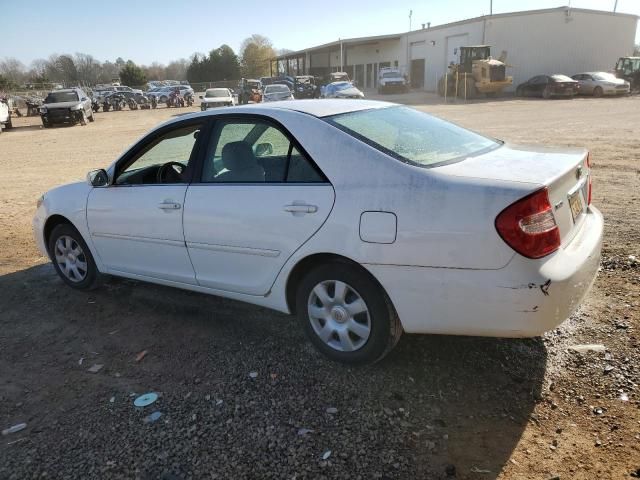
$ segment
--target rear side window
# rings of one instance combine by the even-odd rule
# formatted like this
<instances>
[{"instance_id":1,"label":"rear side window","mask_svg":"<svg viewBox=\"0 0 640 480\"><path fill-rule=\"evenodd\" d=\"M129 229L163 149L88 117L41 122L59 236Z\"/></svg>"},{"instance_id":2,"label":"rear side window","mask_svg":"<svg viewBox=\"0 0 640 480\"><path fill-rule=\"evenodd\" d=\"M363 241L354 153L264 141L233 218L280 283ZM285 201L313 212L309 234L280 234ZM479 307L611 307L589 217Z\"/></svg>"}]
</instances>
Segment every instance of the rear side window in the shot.
<instances>
[{"instance_id":1,"label":"rear side window","mask_svg":"<svg viewBox=\"0 0 640 480\"><path fill-rule=\"evenodd\" d=\"M325 120L356 138L393 157L405 162L420 166L430 167L461 160L467 157L477 155L498 147L501 143L427 114L407 107L391 107L359 111L327 117Z\"/></svg>"},{"instance_id":2,"label":"rear side window","mask_svg":"<svg viewBox=\"0 0 640 480\"><path fill-rule=\"evenodd\" d=\"M324 183L326 179L315 165L278 126L263 120L248 121L242 120L219 121L214 132L215 146L205 159L202 174L202 182L209 183Z\"/></svg>"}]
</instances>

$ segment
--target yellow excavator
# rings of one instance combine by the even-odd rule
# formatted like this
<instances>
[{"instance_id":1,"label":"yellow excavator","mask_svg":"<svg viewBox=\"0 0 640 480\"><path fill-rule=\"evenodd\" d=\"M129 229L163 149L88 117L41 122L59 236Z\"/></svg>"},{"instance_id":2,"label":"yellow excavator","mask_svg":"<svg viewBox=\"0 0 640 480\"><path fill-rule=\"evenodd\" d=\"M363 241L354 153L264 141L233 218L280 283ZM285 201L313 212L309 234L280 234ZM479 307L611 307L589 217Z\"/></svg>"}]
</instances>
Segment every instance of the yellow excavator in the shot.
<instances>
[{"instance_id":1,"label":"yellow excavator","mask_svg":"<svg viewBox=\"0 0 640 480\"><path fill-rule=\"evenodd\" d=\"M438 93L442 96L456 96L469 99L475 98L482 94L493 96L501 92L513 83L513 78L506 75L506 51L496 60L491 57L491 47L486 45L472 46L460 47L460 63L449 65L447 74L438 80Z\"/></svg>"}]
</instances>

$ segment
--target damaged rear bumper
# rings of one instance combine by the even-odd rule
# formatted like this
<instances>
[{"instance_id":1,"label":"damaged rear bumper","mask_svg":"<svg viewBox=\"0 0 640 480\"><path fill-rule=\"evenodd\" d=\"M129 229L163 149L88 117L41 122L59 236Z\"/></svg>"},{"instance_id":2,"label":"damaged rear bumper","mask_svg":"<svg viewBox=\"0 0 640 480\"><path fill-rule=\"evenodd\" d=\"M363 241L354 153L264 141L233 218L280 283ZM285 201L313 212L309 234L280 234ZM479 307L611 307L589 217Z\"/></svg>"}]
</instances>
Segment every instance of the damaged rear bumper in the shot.
<instances>
[{"instance_id":1,"label":"damaged rear bumper","mask_svg":"<svg viewBox=\"0 0 640 480\"><path fill-rule=\"evenodd\" d=\"M505 337L530 337L537 336L559 325L577 309L595 280L599 266L604 222L601 213L591 206L580 230L569 243L553 254L538 260L531 260L516 254L508 265L498 270L478 270L379 265L365 265L384 287L397 311L405 331L411 333L448 334Z\"/></svg>"}]
</instances>

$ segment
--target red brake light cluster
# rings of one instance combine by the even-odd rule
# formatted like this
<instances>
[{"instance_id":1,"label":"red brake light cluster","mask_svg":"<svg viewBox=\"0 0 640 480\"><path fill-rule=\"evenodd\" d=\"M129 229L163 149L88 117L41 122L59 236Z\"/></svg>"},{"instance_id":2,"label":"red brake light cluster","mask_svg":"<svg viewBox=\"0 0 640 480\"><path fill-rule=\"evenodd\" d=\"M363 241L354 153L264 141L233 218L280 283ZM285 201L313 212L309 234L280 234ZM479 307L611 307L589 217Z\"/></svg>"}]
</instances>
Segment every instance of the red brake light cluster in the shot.
<instances>
[{"instance_id":1,"label":"red brake light cluster","mask_svg":"<svg viewBox=\"0 0 640 480\"><path fill-rule=\"evenodd\" d=\"M560 233L553 214L552 207L549 201L547 188L545 187L515 202L502 211L495 220L496 229L503 240L518 253L528 258L536 259L541 258L557 250L560 246Z\"/></svg>"}]
</instances>

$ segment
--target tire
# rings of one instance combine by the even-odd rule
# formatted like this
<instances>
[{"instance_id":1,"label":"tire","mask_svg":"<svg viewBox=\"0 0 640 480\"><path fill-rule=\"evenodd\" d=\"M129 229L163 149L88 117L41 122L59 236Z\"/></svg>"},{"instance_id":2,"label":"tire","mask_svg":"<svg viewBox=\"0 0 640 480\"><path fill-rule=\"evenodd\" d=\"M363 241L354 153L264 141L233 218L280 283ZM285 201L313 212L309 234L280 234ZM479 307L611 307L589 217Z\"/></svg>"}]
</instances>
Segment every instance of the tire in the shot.
<instances>
[{"instance_id":1,"label":"tire","mask_svg":"<svg viewBox=\"0 0 640 480\"><path fill-rule=\"evenodd\" d=\"M9 116L8 120L4 127L6 129L12 129L13 127L12 122L12 118L13 117Z\"/></svg>"},{"instance_id":2,"label":"tire","mask_svg":"<svg viewBox=\"0 0 640 480\"><path fill-rule=\"evenodd\" d=\"M83 108L81 115L80 122L80 123L82 126L86 126L87 124L87 117L86 113Z\"/></svg>"},{"instance_id":3,"label":"tire","mask_svg":"<svg viewBox=\"0 0 640 480\"><path fill-rule=\"evenodd\" d=\"M550 99L551 97L551 93L547 87L546 86L542 93L542 97L545 99Z\"/></svg>"},{"instance_id":4,"label":"tire","mask_svg":"<svg viewBox=\"0 0 640 480\"><path fill-rule=\"evenodd\" d=\"M89 122L94 122L95 120L94 116L94 112L92 111L90 116L88 118Z\"/></svg>"},{"instance_id":5,"label":"tire","mask_svg":"<svg viewBox=\"0 0 640 480\"><path fill-rule=\"evenodd\" d=\"M383 358L395 345L401 336L402 328L398 317L386 294L373 278L358 268L346 263L334 262L319 266L307 273L300 284L296 293L296 305L297 317L311 342L319 351L332 360L344 363L355 364L373 363ZM358 313L350 313L348 309L357 303L361 306ZM336 286L345 286L338 291L346 292L339 301L335 299L342 297L336 291ZM313 310L320 313L324 312L323 316L313 316ZM320 338L324 331L326 338ZM352 326L353 330L347 327Z\"/></svg>"},{"instance_id":6,"label":"tire","mask_svg":"<svg viewBox=\"0 0 640 480\"><path fill-rule=\"evenodd\" d=\"M603 89L600 87L598 86L594 88L593 92L593 96L597 98L599 98L603 96Z\"/></svg>"},{"instance_id":7,"label":"tire","mask_svg":"<svg viewBox=\"0 0 640 480\"><path fill-rule=\"evenodd\" d=\"M80 290L88 290L96 288L101 282L102 276L98 270L91 252L78 231L71 224L58 224L51 233L48 243L49 255L56 271L62 280L70 287ZM67 268L67 274L63 268Z\"/></svg>"},{"instance_id":8,"label":"tire","mask_svg":"<svg viewBox=\"0 0 640 480\"><path fill-rule=\"evenodd\" d=\"M163 96L160 97L159 102L160 103L166 103L167 101L167 97L163 95Z\"/></svg>"}]
</instances>

